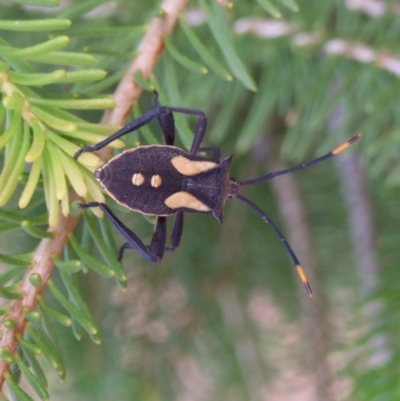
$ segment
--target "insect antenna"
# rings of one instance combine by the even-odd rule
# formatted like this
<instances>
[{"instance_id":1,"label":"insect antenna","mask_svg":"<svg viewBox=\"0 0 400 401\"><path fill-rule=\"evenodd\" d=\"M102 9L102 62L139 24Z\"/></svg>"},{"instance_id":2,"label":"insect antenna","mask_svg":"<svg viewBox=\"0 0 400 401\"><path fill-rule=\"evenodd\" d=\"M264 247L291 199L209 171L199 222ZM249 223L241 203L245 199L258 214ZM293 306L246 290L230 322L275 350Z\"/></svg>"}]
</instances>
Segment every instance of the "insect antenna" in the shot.
<instances>
[{"instance_id":1,"label":"insect antenna","mask_svg":"<svg viewBox=\"0 0 400 401\"><path fill-rule=\"evenodd\" d=\"M297 166L282 170L278 171L271 172L264 176L254 179L236 182L240 186L247 186L252 185L269 180L277 176L283 175L297 171L311 166L317 164L338 154L347 148L358 139L360 138L361 134L357 134L349 140L338 146L332 151L324 155L310 161Z\"/></svg>"},{"instance_id":2,"label":"insect antenna","mask_svg":"<svg viewBox=\"0 0 400 401\"><path fill-rule=\"evenodd\" d=\"M238 191L240 187L254 185L271 179L277 176L288 174L314 165L339 154L360 138L361 134L358 134L347 141L338 146L329 153L297 166L278 171L271 172L268 174L258 178L242 181L234 182L231 188L231 193L230 197L239 199L240 200L252 208L264 221L270 225L286 248L296 268L301 280L303 283L309 295L312 296L312 291L306 275L297 257L284 236L272 220L254 203L239 193Z\"/></svg>"},{"instance_id":3,"label":"insect antenna","mask_svg":"<svg viewBox=\"0 0 400 401\"><path fill-rule=\"evenodd\" d=\"M264 221L270 225L286 248L296 268L301 280L303 283L310 297L312 297L312 291L306 275L299 261L294 252L288 243L285 237L274 223L263 210L262 210L254 203L247 198L242 195L238 193L235 197L243 202L252 208Z\"/></svg>"}]
</instances>

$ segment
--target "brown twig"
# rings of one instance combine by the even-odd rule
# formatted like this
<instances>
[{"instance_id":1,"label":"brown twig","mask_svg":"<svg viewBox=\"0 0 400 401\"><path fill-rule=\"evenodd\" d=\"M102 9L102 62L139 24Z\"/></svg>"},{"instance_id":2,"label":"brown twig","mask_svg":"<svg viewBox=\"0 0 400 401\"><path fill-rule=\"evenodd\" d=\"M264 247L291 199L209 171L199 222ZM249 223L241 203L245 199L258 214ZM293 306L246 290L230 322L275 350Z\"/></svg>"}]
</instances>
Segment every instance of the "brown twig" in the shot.
<instances>
[{"instance_id":1,"label":"brown twig","mask_svg":"<svg viewBox=\"0 0 400 401\"><path fill-rule=\"evenodd\" d=\"M54 238L42 240L37 249L33 258L33 263L32 267L28 269L23 279L20 290L24 294L23 298L13 301L10 306L10 312L4 318L4 320L10 319L14 319L16 323L14 329L2 327L2 335L0 343L0 349L6 348L13 354L15 353L18 345L18 341L16 337L17 333L23 333L26 323L26 319L24 313L24 309L34 310L37 304L37 296L44 291L54 268L53 255L60 255L64 246L68 239L68 235L74 228L78 221L78 217L72 216L65 217L61 215L56 231L57 234ZM4 383L4 375L9 369L9 365L0 359L0 388L2 388ZM30 281L30 275L35 273L39 274L42 279L42 285L38 287L33 286ZM71 201L75 200L79 197L74 192L71 196Z\"/></svg>"},{"instance_id":2,"label":"brown twig","mask_svg":"<svg viewBox=\"0 0 400 401\"><path fill-rule=\"evenodd\" d=\"M102 120L103 123L121 125L125 123L133 102L139 98L142 92L142 88L134 82L133 78L136 71L141 70L144 77L149 77L163 48L163 36L171 33L188 0L164 0L160 7L165 14L161 17L157 17L153 19L146 34L139 45L137 57L133 61L127 72L121 81L114 94L117 105L113 110L106 112ZM18 342L16 335L24 331L26 323L24 315L24 309L33 310L37 307L37 296L45 290L54 268L54 264L51 255L60 255L68 239L68 235L74 228L78 221L78 217L71 216L65 217L61 216L54 238L42 240L37 249L33 261L33 266L27 272L22 282L21 289L24 297L11 303L9 312L3 319L15 319L16 324L14 329L3 327L0 343L0 349L7 348L13 355L16 351ZM9 369L9 365L0 358L0 390L4 387L4 375ZM31 284L29 278L32 273L38 273L42 279L42 285L38 288ZM70 200L77 200L77 195L73 194Z\"/></svg>"},{"instance_id":3,"label":"brown twig","mask_svg":"<svg viewBox=\"0 0 400 401\"><path fill-rule=\"evenodd\" d=\"M134 81L133 77L138 70L141 70L143 77L148 78L153 70L157 60L164 46L163 41L163 36L170 34L180 14L189 0L165 0L161 5L161 9L167 14L164 18L158 18L154 19L150 26L137 51L138 55L132 63L127 72L121 81L114 94L117 105L115 108L105 113L102 122L109 124L123 125L127 118L130 112L132 103L139 98L142 92L142 88Z\"/></svg>"}]
</instances>

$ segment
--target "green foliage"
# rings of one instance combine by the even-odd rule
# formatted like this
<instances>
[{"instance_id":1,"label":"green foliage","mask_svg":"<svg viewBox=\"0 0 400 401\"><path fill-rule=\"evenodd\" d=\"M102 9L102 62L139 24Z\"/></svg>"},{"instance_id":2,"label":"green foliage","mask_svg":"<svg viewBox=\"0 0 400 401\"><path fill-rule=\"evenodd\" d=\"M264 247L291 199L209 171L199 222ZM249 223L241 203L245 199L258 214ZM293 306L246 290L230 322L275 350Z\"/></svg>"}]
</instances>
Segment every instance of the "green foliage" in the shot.
<instances>
[{"instance_id":1,"label":"green foliage","mask_svg":"<svg viewBox=\"0 0 400 401\"><path fill-rule=\"evenodd\" d=\"M105 201L92 173L101 163L99 156L86 152L76 162L72 157L84 144L100 142L120 127L99 124L101 111L115 106L111 96L154 17L165 18L165 12L148 2L118 0L111 3L104 0L76 1L46 17L43 8L28 8L23 5L57 6L57 0L17 1L2 4L0 27L0 145L2 166L0 177L0 232L4 245L1 251L0 296L6 301L0 310L4 332L21 326L12 309L28 295L21 289L28 284L39 291L36 310L20 307L26 324L17 335L17 349L1 348L0 358L9 368L5 375L8 397L14 400L49 399L49 393L63 399L92 400L217 399L267 399L280 393L279 381L287 382L286 372L293 367L293 400L300 394L302 379L313 389L319 380L309 356L321 347L308 344L301 317L311 315L304 292L297 293L287 254L278 239L254 215L228 204L223 228L210 219L188 216L181 248L154 268L129 251L123 266L116 258L120 240L96 210L84 212L75 233L68 233L63 255L47 255L57 268L50 280L34 270L37 241L57 238L61 216L78 215L74 192L87 201ZM312 286L325 295L313 303L318 306L334 322L334 344L328 342L328 359L334 359L332 382L340 387L339 371L352 388L345 394L336 394L329 399L373 400L398 398L397 293L398 227L397 188L400 182L398 107L398 51L397 18L389 1L386 12L378 16L350 9L344 2L326 1L311 5L304 0L259 0L221 4L213 0L201 0L188 6L170 36L164 38L165 50L148 80L140 70L131 78L147 92L157 89L161 104L202 109L209 118L206 146L220 147L223 153L236 152L233 175L243 179L261 175L279 159L292 164L302 162L313 153L321 154L361 131L363 136L356 146L374 206L378 247L371 249L384 273L357 271L347 215L350 211L340 192L343 179L335 177L333 163L296 175L300 201L306 211L315 254L311 257L319 267ZM249 194L276 220L280 211L275 188L268 192L263 185ZM127 146L160 142L159 127L152 123L123 139ZM190 148L194 125L192 119L176 115L179 147ZM151 235L151 227L143 218L114 207L144 239ZM143 101L132 105L133 117L150 108L151 93L144 93ZM54 385L53 372L63 381L70 375L68 389ZM370 304L379 306L379 315L362 315ZM325 329L324 322L313 319L310 330ZM367 291L362 285L364 273L373 284ZM384 355L378 366L371 362L376 354ZM117 151L125 145L118 139L111 144ZM376 345L375 338L383 339L384 347ZM278 226L286 225L283 212ZM20 386L21 375L29 386ZM291 399L287 389L282 398ZM107 277L115 277L115 286Z\"/></svg>"}]
</instances>

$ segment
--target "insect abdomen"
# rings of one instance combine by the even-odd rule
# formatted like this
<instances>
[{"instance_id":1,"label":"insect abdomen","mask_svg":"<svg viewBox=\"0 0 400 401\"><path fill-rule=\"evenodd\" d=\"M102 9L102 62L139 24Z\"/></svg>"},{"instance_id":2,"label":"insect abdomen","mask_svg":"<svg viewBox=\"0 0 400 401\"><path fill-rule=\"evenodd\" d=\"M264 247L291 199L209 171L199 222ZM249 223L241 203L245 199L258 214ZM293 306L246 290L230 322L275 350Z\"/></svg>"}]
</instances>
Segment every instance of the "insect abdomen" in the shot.
<instances>
[{"instance_id":1,"label":"insect abdomen","mask_svg":"<svg viewBox=\"0 0 400 401\"><path fill-rule=\"evenodd\" d=\"M172 146L158 145L144 146L129 150L115 157L96 171L95 176L111 197L124 206L132 210L154 215L170 215L179 211L194 212L212 212L217 201L220 184L220 171L219 164L200 157L190 156L180 149Z\"/></svg>"},{"instance_id":2,"label":"insect abdomen","mask_svg":"<svg viewBox=\"0 0 400 401\"><path fill-rule=\"evenodd\" d=\"M95 174L97 179L109 194L113 198L119 203L132 210L154 215L170 215L176 212L165 205L164 200L174 193L179 192L182 188L183 182L182 177L173 167L170 162L171 156L180 154L185 152L177 148L166 146L143 146L126 151L110 160L109 162L98 169Z\"/></svg>"}]
</instances>

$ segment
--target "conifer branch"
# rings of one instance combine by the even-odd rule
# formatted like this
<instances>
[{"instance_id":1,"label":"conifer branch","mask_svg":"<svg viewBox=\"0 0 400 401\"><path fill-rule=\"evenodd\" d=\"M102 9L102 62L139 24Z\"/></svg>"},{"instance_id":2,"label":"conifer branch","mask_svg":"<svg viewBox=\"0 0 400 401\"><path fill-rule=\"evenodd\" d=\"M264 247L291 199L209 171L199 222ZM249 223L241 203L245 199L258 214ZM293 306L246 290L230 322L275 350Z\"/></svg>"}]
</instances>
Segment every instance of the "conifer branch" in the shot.
<instances>
[{"instance_id":1,"label":"conifer branch","mask_svg":"<svg viewBox=\"0 0 400 401\"><path fill-rule=\"evenodd\" d=\"M131 110L132 103L139 98L143 90L134 80L135 73L140 70L144 79L148 79L151 74L158 59L164 47L163 38L164 35L170 35L177 22L179 16L188 2L188 0L164 0L159 9L166 14L163 18L155 18L149 27L147 32L137 50L138 56L134 59L127 72L120 82L114 94L114 96L117 106L113 109L105 113L101 123L121 125L124 124Z\"/></svg>"},{"instance_id":2,"label":"conifer branch","mask_svg":"<svg viewBox=\"0 0 400 401\"><path fill-rule=\"evenodd\" d=\"M330 56L341 56L363 64L367 64L374 63L374 65L395 75L400 77L400 57L396 54L391 53L386 50L375 49L367 44L343 39L337 37L325 41L322 32L317 31L311 32L300 32L298 28L294 23L282 20L265 19L250 17L245 17L236 21L234 27L235 32L241 34L246 33L258 37L270 40L289 35L291 35L293 45L297 47L304 47L321 45L325 53Z\"/></svg>"},{"instance_id":3,"label":"conifer branch","mask_svg":"<svg viewBox=\"0 0 400 401\"><path fill-rule=\"evenodd\" d=\"M24 332L27 321L24 314L26 310L32 311L36 308L38 301L38 296L45 290L54 268L53 256L59 256L68 240L69 235L75 227L78 221L78 217L72 216L65 217L61 214L54 238L42 240L37 249L33 258L33 267L27 271L20 288L23 298L11 302L9 313L3 316L3 320L12 319L16 323L8 328L3 326L0 344L0 349L8 349L11 355L15 353L19 344L17 336ZM152 72L157 61L163 49L163 36L171 33L178 20L179 16L189 0L164 0L161 4L162 15L153 19L146 34L138 47L138 53L114 94L117 104L115 108L104 115L102 123L112 122L119 125L124 124L130 112L132 103L140 97L142 89L133 79L136 72L141 70L144 78L148 78ZM5 376L11 366L5 361L0 358L0 389L2 389L5 380ZM42 285L35 287L30 280L30 276L34 273L39 274L42 280ZM72 193L71 201L78 199L78 195Z\"/></svg>"},{"instance_id":4,"label":"conifer branch","mask_svg":"<svg viewBox=\"0 0 400 401\"><path fill-rule=\"evenodd\" d=\"M68 239L68 235L75 227L78 221L78 217L72 216L64 217L61 213L57 229L56 228L57 235L53 238L42 240L35 253L32 267L28 269L22 281L20 292L24 295L23 298L15 300L10 305L10 312L4 316L3 320L10 319L14 319L16 323L14 327L10 328L3 326L2 335L0 342L0 349L8 349L12 356L15 353L19 342L16 335L23 333L26 325L26 319L24 313L25 309L31 311L35 309L38 302L38 295L42 293L46 287L54 268L53 255L60 255ZM0 359L0 389L4 385L4 375L9 369L9 365L4 360ZM42 285L38 287L33 286L29 278L33 274L39 274L42 280ZM76 194L71 194L71 200L79 199Z\"/></svg>"}]
</instances>

